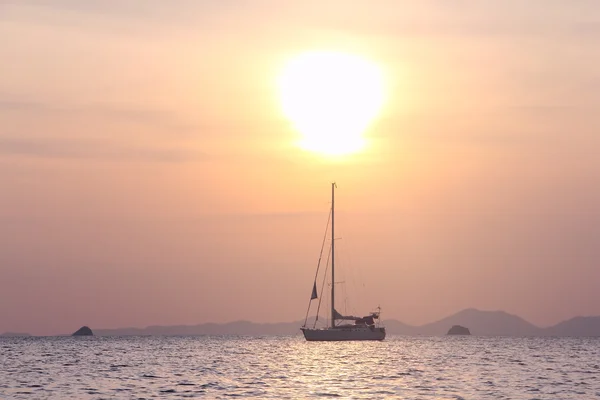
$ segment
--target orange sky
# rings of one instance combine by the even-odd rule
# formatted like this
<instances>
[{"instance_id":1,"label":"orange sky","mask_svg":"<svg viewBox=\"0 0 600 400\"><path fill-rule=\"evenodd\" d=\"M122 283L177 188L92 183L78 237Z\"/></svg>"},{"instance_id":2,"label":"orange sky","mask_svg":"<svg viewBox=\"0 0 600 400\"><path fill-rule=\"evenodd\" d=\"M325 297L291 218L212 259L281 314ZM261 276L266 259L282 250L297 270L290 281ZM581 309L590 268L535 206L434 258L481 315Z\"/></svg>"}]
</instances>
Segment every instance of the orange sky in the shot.
<instances>
[{"instance_id":1,"label":"orange sky","mask_svg":"<svg viewBox=\"0 0 600 400\"><path fill-rule=\"evenodd\" d=\"M600 116L600 4L593 0L481 1L450 2L436 1L354 1L203 1L124 1L22 0L0 4L0 331L24 331L36 334L66 333L86 324L94 328L232 321L289 321L303 318L327 215L330 181L338 182L340 267L358 314L381 304L385 317L412 323L428 322L467 307L508 310L543 326L577 315L600 315L596 286L600 279L600 164L598 160ZM296 148L298 136L281 112L275 82L286 60L304 51L322 49L350 52L377 63L385 73L389 98L380 116L365 134L369 145L363 152L334 161Z\"/></svg>"}]
</instances>

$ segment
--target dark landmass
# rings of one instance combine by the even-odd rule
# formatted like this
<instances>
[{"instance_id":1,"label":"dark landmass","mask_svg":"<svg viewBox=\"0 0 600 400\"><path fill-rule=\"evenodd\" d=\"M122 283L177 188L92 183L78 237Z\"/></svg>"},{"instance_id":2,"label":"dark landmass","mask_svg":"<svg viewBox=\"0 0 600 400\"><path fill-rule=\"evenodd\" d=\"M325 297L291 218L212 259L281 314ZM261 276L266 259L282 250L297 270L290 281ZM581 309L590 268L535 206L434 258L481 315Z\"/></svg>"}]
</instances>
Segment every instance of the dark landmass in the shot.
<instances>
[{"instance_id":1,"label":"dark landmass","mask_svg":"<svg viewBox=\"0 0 600 400\"><path fill-rule=\"evenodd\" d=\"M94 335L92 331L89 327L85 326L82 327L72 334L72 336L92 336Z\"/></svg>"},{"instance_id":2,"label":"dark landmass","mask_svg":"<svg viewBox=\"0 0 600 400\"><path fill-rule=\"evenodd\" d=\"M441 336L446 334L449 326L457 325L469 328L470 334L481 336L571 336L575 337L592 336L600 336L600 317L577 317L547 328L538 327L517 316L501 311L484 311L473 309L466 309L435 322L419 326L412 326L393 319L383 321L388 333L392 335L423 336ZM247 321L237 321L223 324L209 323L194 325L164 326L151 326L144 328L99 329L94 333L98 336L159 335L171 336L186 335L238 335L242 336L295 335L300 335L299 327L304 323L300 321L284 323L255 323Z\"/></svg>"},{"instance_id":3,"label":"dark landmass","mask_svg":"<svg viewBox=\"0 0 600 400\"><path fill-rule=\"evenodd\" d=\"M482 336L538 336L543 335L544 329L538 327L517 316L501 311L482 311L474 309L465 309L455 314L435 322L418 327L418 335L442 335L447 331L448 327L453 325L468 326L471 334Z\"/></svg>"},{"instance_id":4,"label":"dark landmass","mask_svg":"<svg viewBox=\"0 0 600 400\"><path fill-rule=\"evenodd\" d=\"M447 335L470 335L470 332L468 328L459 325L455 325L451 327L447 333Z\"/></svg>"},{"instance_id":5,"label":"dark landmass","mask_svg":"<svg viewBox=\"0 0 600 400\"><path fill-rule=\"evenodd\" d=\"M28 337L32 336L28 333L12 332L5 332L1 334L0 333L0 337Z\"/></svg>"},{"instance_id":6,"label":"dark landmass","mask_svg":"<svg viewBox=\"0 0 600 400\"><path fill-rule=\"evenodd\" d=\"M136 335L140 336L157 335L171 336L200 335L234 335L249 336L272 335L292 335L300 332L299 327L304 323L299 321L286 323L255 323L248 321L236 321L222 324L208 323L193 325L161 326L149 326L145 328L132 328L102 329L96 330L96 336L121 336Z\"/></svg>"},{"instance_id":7,"label":"dark landmass","mask_svg":"<svg viewBox=\"0 0 600 400\"><path fill-rule=\"evenodd\" d=\"M575 317L573 318L546 329L545 332L550 336L570 336L574 337L581 336L587 336L589 337L600 336L600 316L596 316L594 317Z\"/></svg>"}]
</instances>

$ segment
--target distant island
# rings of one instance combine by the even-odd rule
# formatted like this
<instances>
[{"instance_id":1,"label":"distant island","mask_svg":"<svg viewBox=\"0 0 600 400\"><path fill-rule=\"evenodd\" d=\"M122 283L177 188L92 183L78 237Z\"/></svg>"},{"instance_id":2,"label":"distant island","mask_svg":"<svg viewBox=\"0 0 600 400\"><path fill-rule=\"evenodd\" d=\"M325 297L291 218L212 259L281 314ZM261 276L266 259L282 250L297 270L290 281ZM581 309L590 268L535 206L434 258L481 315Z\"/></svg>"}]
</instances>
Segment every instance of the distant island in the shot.
<instances>
[{"instance_id":1,"label":"distant island","mask_svg":"<svg viewBox=\"0 0 600 400\"><path fill-rule=\"evenodd\" d=\"M470 335L470 332L468 328L458 325L453 325L449 330L447 333L447 335Z\"/></svg>"},{"instance_id":2,"label":"distant island","mask_svg":"<svg viewBox=\"0 0 600 400\"><path fill-rule=\"evenodd\" d=\"M394 319L383 320L389 335L422 336L443 336L449 333L448 328L455 326L468 327L469 334L479 336L511 336L515 337L532 336L583 337L600 337L600 316L584 317L575 317L552 326L544 328L536 326L518 316L501 311L484 311L471 308L463 310L452 315L434 322L418 326L410 325ZM257 323L246 321L238 321L226 323L206 323L194 325L150 326L143 328L135 327L111 329L95 329L92 334L96 336L164 336L221 335L266 336L300 335L300 327L304 321L299 321L280 323ZM0 336L31 336L26 333L15 333L7 332ZM322 322L326 318L319 318Z\"/></svg>"},{"instance_id":3,"label":"distant island","mask_svg":"<svg viewBox=\"0 0 600 400\"><path fill-rule=\"evenodd\" d=\"M85 326L82 327L72 334L72 336L92 336L94 335L92 331L89 327Z\"/></svg>"}]
</instances>

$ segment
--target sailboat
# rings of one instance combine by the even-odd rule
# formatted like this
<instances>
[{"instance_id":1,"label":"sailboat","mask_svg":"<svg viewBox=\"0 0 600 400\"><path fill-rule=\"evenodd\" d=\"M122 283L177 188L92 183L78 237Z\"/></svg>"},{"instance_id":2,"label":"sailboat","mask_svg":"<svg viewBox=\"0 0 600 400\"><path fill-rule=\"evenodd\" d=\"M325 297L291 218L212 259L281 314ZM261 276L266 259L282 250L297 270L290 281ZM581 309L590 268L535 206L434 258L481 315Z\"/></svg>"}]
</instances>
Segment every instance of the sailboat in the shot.
<instances>
[{"instance_id":1,"label":"sailboat","mask_svg":"<svg viewBox=\"0 0 600 400\"><path fill-rule=\"evenodd\" d=\"M303 332L304 336L307 341L346 341L383 340L386 335L385 327L380 325L380 308L364 317L346 316L339 313L335 308L335 242L334 238L335 226L335 194L336 184L332 182L331 194L332 198L331 203L331 212L330 216L331 224L331 293L330 306L331 304L330 326L322 328L317 328L316 324L312 327L307 327L307 317L305 320L304 326L300 328ZM318 298L316 281L318 280L316 275L311 296L311 301Z\"/></svg>"}]
</instances>

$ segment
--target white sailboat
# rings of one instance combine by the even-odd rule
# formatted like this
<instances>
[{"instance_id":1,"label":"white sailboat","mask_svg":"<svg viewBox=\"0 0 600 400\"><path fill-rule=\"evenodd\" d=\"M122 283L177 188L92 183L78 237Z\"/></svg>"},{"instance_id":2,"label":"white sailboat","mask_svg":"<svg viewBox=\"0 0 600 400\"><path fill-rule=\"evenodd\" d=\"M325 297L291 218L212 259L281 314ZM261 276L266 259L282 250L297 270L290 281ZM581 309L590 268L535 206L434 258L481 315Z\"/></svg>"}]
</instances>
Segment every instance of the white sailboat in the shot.
<instances>
[{"instance_id":1,"label":"white sailboat","mask_svg":"<svg viewBox=\"0 0 600 400\"><path fill-rule=\"evenodd\" d=\"M385 327L380 326L380 309L364 317L346 316L340 314L335 308L335 243L334 239L335 213L335 196L334 198L336 184L332 182L331 225L331 304L331 325L323 328L317 328L316 325L311 328L306 326L307 319L301 329L307 341L351 341L374 340L383 340L386 335ZM311 296L311 301L317 298L316 276Z\"/></svg>"}]
</instances>

